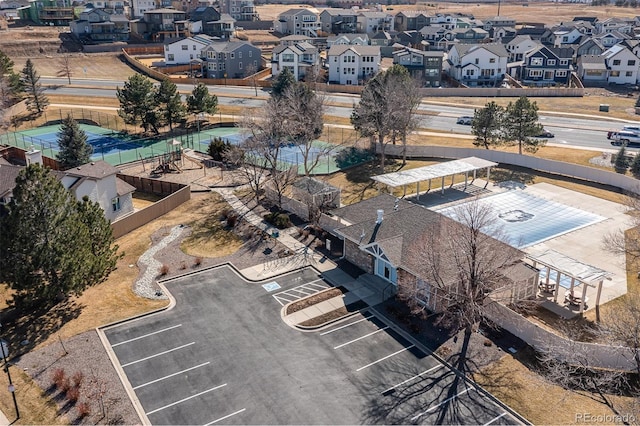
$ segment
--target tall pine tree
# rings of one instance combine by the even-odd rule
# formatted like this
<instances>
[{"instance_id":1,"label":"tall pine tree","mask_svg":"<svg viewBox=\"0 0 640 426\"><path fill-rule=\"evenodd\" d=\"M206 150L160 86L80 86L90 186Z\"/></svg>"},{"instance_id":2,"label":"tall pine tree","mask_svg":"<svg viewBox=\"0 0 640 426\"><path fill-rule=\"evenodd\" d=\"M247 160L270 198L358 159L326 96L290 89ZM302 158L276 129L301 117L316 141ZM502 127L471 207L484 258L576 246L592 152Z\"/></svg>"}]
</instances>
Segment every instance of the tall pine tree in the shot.
<instances>
[{"instance_id":1,"label":"tall pine tree","mask_svg":"<svg viewBox=\"0 0 640 426\"><path fill-rule=\"evenodd\" d=\"M79 166L90 162L90 158L94 148L87 142L87 137L85 133L79 126L77 122L69 114L62 122L61 128L58 134L58 144L60 149L56 157L60 164L62 169L65 170Z\"/></svg>"},{"instance_id":2,"label":"tall pine tree","mask_svg":"<svg viewBox=\"0 0 640 426\"><path fill-rule=\"evenodd\" d=\"M98 204L87 200L79 202L74 197L49 170L37 164L31 164L17 176L12 199L8 205L6 214L0 216L0 282L6 283L14 292L14 304L21 306L49 306L66 297L80 294L88 287L103 281L114 268L119 257L108 222Z\"/></svg>"},{"instance_id":3,"label":"tall pine tree","mask_svg":"<svg viewBox=\"0 0 640 426\"><path fill-rule=\"evenodd\" d=\"M26 95L26 101L28 110L33 114L38 115L42 114L49 104L49 102L39 81L40 77L35 68L31 60L28 58L21 73L21 82Z\"/></svg>"},{"instance_id":4,"label":"tall pine tree","mask_svg":"<svg viewBox=\"0 0 640 426\"><path fill-rule=\"evenodd\" d=\"M161 124L168 124L171 130L173 130L173 125L183 120L186 113L186 109L178 92L176 84L165 78L160 84L156 93L156 102L159 109L159 114L162 119Z\"/></svg>"}]
</instances>

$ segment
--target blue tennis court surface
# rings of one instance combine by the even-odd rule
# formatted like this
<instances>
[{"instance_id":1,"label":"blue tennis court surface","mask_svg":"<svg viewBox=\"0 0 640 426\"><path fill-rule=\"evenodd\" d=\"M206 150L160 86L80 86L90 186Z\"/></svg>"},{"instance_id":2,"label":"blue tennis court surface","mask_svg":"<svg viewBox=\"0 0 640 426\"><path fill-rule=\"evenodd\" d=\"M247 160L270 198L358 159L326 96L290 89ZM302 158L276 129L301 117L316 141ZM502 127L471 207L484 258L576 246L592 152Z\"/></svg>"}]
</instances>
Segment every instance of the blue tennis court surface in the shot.
<instances>
[{"instance_id":1,"label":"blue tennis court surface","mask_svg":"<svg viewBox=\"0 0 640 426\"><path fill-rule=\"evenodd\" d=\"M607 218L592 213L534 196L525 192L515 191L510 191L485 197L477 200L481 204L490 206L496 216L495 222L497 227L502 227L507 237L506 243L519 248L524 248L564 234L602 221ZM457 205L435 210L455 220Z\"/></svg>"}]
</instances>

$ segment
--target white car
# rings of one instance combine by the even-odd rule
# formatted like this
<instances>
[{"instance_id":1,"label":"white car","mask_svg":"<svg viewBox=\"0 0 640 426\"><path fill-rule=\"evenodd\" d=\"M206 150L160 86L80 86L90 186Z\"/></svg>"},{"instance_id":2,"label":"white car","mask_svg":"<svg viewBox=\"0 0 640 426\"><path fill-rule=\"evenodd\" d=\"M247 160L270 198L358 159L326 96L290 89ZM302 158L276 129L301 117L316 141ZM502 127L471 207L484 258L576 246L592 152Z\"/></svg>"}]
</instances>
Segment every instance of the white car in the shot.
<instances>
[{"instance_id":1,"label":"white car","mask_svg":"<svg viewBox=\"0 0 640 426\"><path fill-rule=\"evenodd\" d=\"M473 120L473 117L467 116L462 116L458 118L456 122L458 124L467 125L471 125Z\"/></svg>"}]
</instances>

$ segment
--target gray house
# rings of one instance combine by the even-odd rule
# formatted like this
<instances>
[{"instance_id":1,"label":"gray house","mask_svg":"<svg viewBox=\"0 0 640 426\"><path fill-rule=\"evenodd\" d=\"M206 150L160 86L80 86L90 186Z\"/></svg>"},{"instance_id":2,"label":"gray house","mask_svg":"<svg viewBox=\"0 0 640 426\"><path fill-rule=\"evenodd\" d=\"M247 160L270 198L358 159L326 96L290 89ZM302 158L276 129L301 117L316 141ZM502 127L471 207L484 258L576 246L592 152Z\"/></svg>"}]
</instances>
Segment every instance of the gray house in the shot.
<instances>
[{"instance_id":1,"label":"gray house","mask_svg":"<svg viewBox=\"0 0 640 426\"><path fill-rule=\"evenodd\" d=\"M207 78L243 78L247 76L247 67L254 67L254 72L260 69L261 63L261 51L250 43L242 41L229 41L225 42L214 42L202 49L202 55L203 65Z\"/></svg>"},{"instance_id":2,"label":"gray house","mask_svg":"<svg viewBox=\"0 0 640 426\"><path fill-rule=\"evenodd\" d=\"M440 87L444 53L440 51L423 51L407 47L403 48L395 51L393 55L393 63L402 65L407 69L413 78L421 82L424 87Z\"/></svg>"},{"instance_id":3,"label":"gray house","mask_svg":"<svg viewBox=\"0 0 640 426\"><path fill-rule=\"evenodd\" d=\"M128 41L130 34L130 28L129 19L123 15L111 14L101 9L88 9L80 13L80 19L72 21L69 25L71 33L81 40L93 42L105 42Z\"/></svg>"}]
</instances>

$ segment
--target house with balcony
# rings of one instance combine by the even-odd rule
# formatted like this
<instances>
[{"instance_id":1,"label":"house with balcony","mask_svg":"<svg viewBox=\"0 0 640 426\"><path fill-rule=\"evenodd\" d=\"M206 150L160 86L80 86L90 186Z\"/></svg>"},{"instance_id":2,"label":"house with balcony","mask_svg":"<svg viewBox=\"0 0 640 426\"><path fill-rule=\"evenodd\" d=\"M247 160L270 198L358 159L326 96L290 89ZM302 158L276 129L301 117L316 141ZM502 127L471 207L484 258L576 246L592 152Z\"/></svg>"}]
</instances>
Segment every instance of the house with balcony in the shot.
<instances>
[{"instance_id":1,"label":"house with balcony","mask_svg":"<svg viewBox=\"0 0 640 426\"><path fill-rule=\"evenodd\" d=\"M553 33L553 47L566 47L575 44L579 44L584 37L584 35L575 27L560 26L552 29Z\"/></svg>"},{"instance_id":2,"label":"house with balcony","mask_svg":"<svg viewBox=\"0 0 640 426\"><path fill-rule=\"evenodd\" d=\"M379 72L381 59L380 48L376 46L340 45L334 45L327 51L327 65L329 69L329 83L348 85L353 85L364 84L364 82Z\"/></svg>"},{"instance_id":3,"label":"house with balcony","mask_svg":"<svg viewBox=\"0 0 640 426\"><path fill-rule=\"evenodd\" d=\"M201 6L193 10L189 15L189 20L194 23L199 22L199 31L192 31L192 33L202 33L214 37L218 37L223 39L227 39L234 35L235 27L235 19L229 15L219 13L215 8L208 6Z\"/></svg>"},{"instance_id":4,"label":"house with balcony","mask_svg":"<svg viewBox=\"0 0 640 426\"><path fill-rule=\"evenodd\" d=\"M318 48L308 43L305 42L292 45L281 45L274 48L271 61L272 67L272 75L274 78L287 67L291 71L296 81L302 80L312 68L319 66L319 55Z\"/></svg>"},{"instance_id":5,"label":"house with balcony","mask_svg":"<svg viewBox=\"0 0 640 426\"><path fill-rule=\"evenodd\" d=\"M212 37L202 34L166 43L164 45L164 60L166 65L178 65L189 64L195 61L199 61L199 59L202 55L202 51L206 46L218 40Z\"/></svg>"},{"instance_id":6,"label":"house with balcony","mask_svg":"<svg viewBox=\"0 0 640 426\"><path fill-rule=\"evenodd\" d=\"M507 71L507 63L509 55L503 44L495 43L487 43L485 44L456 44L452 46L448 54L448 58L444 66L450 77L464 85L470 87L485 86L496 87L500 85Z\"/></svg>"},{"instance_id":7,"label":"house with balcony","mask_svg":"<svg viewBox=\"0 0 640 426\"><path fill-rule=\"evenodd\" d=\"M303 35L311 37L317 37L321 27L318 10L312 8L300 8L296 9L290 9L280 14L274 22L274 31L284 35Z\"/></svg>"},{"instance_id":8,"label":"house with balcony","mask_svg":"<svg viewBox=\"0 0 640 426\"><path fill-rule=\"evenodd\" d=\"M453 30L454 39L461 43L480 43L484 41L489 39L489 33L485 30L481 28L457 28Z\"/></svg>"},{"instance_id":9,"label":"house with balcony","mask_svg":"<svg viewBox=\"0 0 640 426\"><path fill-rule=\"evenodd\" d=\"M432 27L437 27L442 28L448 30L452 30L457 28L457 22L458 16L447 14L441 14L439 13L430 17L430 21L428 25Z\"/></svg>"},{"instance_id":10,"label":"house with balcony","mask_svg":"<svg viewBox=\"0 0 640 426\"><path fill-rule=\"evenodd\" d=\"M155 0L131 0L131 15L133 19L140 19L144 17L144 13L158 8Z\"/></svg>"},{"instance_id":11,"label":"house with balcony","mask_svg":"<svg viewBox=\"0 0 640 426\"><path fill-rule=\"evenodd\" d=\"M454 41L455 37L453 30L449 30L441 27L433 26L426 26L419 31L422 36L423 40L429 43L429 50L447 51L449 47Z\"/></svg>"},{"instance_id":12,"label":"house with balcony","mask_svg":"<svg viewBox=\"0 0 640 426\"><path fill-rule=\"evenodd\" d=\"M602 56L604 57L608 72L607 82L610 84L626 84L635 85L638 80L638 69L640 60L627 48L621 45L616 45L603 52Z\"/></svg>"},{"instance_id":13,"label":"house with balcony","mask_svg":"<svg viewBox=\"0 0 640 426\"><path fill-rule=\"evenodd\" d=\"M444 53L440 51L424 51L406 47L396 50L393 54L393 63L402 65L408 70L410 74L416 81L420 81L423 87L440 87L442 74Z\"/></svg>"},{"instance_id":14,"label":"house with balcony","mask_svg":"<svg viewBox=\"0 0 640 426\"><path fill-rule=\"evenodd\" d=\"M608 74L607 65L606 65L604 56L599 54L597 55L585 54L578 57L577 62L577 74L584 86L598 86L607 84Z\"/></svg>"},{"instance_id":15,"label":"house with balcony","mask_svg":"<svg viewBox=\"0 0 640 426\"><path fill-rule=\"evenodd\" d=\"M598 21L594 24L597 34L609 33L613 31L617 31L624 34L632 34L635 26L633 20L629 20L621 18L616 17L613 17Z\"/></svg>"},{"instance_id":16,"label":"house with balcony","mask_svg":"<svg viewBox=\"0 0 640 426\"><path fill-rule=\"evenodd\" d=\"M360 11L357 16L357 32L371 35L376 33L379 31L394 31L394 23L393 16L385 12L371 11Z\"/></svg>"},{"instance_id":17,"label":"house with balcony","mask_svg":"<svg viewBox=\"0 0 640 426\"><path fill-rule=\"evenodd\" d=\"M598 34L593 36L593 39L598 41L607 49L623 41L631 38L629 35L621 33L617 31L610 31L612 32Z\"/></svg>"},{"instance_id":18,"label":"house with balcony","mask_svg":"<svg viewBox=\"0 0 640 426\"><path fill-rule=\"evenodd\" d=\"M364 33L355 33L351 34L341 34L327 37L327 49L334 45L370 45L370 40L368 35Z\"/></svg>"},{"instance_id":19,"label":"house with balcony","mask_svg":"<svg viewBox=\"0 0 640 426\"><path fill-rule=\"evenodd\" d=\"M112 14L130 16L130 9L128 1L120 0L95 0L90 2L93 9L101 9L107 12Z\"/></svg>"},{"instance_id":20,"label":"house with balcony","mask_svg":"<svg viewBox=\"0 0 640 426\"><path fill-rule=\"evenodd\" d=\"M249 43L244 41L225 41L223 42L212 42L203 49L200 59L203 61L204 72L207 78L225 79L230 78L234 79L247 77L250 71L256 72L261 68L261 50Z\"/></svg>"},{"instance_id":21,"label":"house with balcony","mask_svg":"<svg viewBox=\"0 0 640 426\"><path fill-rule=\"evenodd\" d=\"M525 54L541 46L541 44L533 40L532 40L530 36L523 36L519 35L514 37L511 41L505 43L505 47L509 54L509 62L517 62L523 60Z\"/></svg>"},{"instance_id":22,"label":"house with balcony","mask_svg":"<svg viewBox=\"0 0 640 426\"><path fill-rule=\"evenodd\" d=\"M220 9L219 10L221 14L227 14L237 21L259 21L259 16L253 0L219 0Z\"/></svg>"},{"instance_id":23,"label":"house with balcony","mask_svg":"<svg viewBox=\"0 0 640 426\"><path fill-rule=\"evenodd\" d=\"M516 20L512 18L504 16L496 16L483 21L483 29L489 31L494 28L501 27L506 27L515 28L516 24Z\"/></svg>"},{"instance_id":24,"label":"house with balcony","mask_svg":"<svg viewBox=\"0 0 640 426\"><path fill-rule=\"evenodd\" d=\"M319 15L321 30L326 34L336 34L357 33L357 11L351 9L325 8Z\"/></svg>"},{"instance_id":25,"label":"house with balcony","mask_svg":"<svg viewBox=\"0 0 640 426\"><path fill-rule=\"evenodd\" d=\"M573 68L572 61L574 50L571 48L556 48L544 46L540 47L525 54L522 67L520 71L519 77L525 84L545 86L550 85L568 85Z\"/></svg>"},{"instance_id":26,"label":"house with balcony","mask_svg":"<svg viewBox=\"0 0 640 426\"><path fill-rule=\"evenodd\" d=\"M128 41L130 34L130 28L129 19L123 15L115 14L111 14L102 9L87 9L81 13L79 19L73 21L69 24L70 32L80 40L98 43Z\"/></svg>"},{"instance_id":27,"label":"house with balcony","mask_svg":"<svg viewBox=\"0 0 640 426\"><path fill-rule=\"evenodd\" d=\"M132 32L138 34L145 39L160 42L164 41L165 39L187 37L191 35L191 31L189 23L186 19L186 12L180 11L173 9L164 8L160 9L156 9L145 12L142 20L132 22L131 27Z\"/></svg>"},{"instance_id":28,"label":"house with balcony","mask_svg":"<svg viewBox=\"0 0 640 426\"><path fill-rule=\"evenodd\" d=\"M394 29L398 31L419 30L426 26L430 24L430 17L427 12L419 11L401 11L395 15L394 20Z\"/></svg>"},{"instance_id":29,"label":"house with balcony","mask_svg":"<svg viewBox=\"0 0 640 426\"><path fill-rule=\"evenodd\" d=\"M26 21L31 21L38 25L67 26L76 18L74 7L72 5L72 0L29 0L29 7L22 7L18 9L20 19Z\"/></svg>"}]
</instances>

